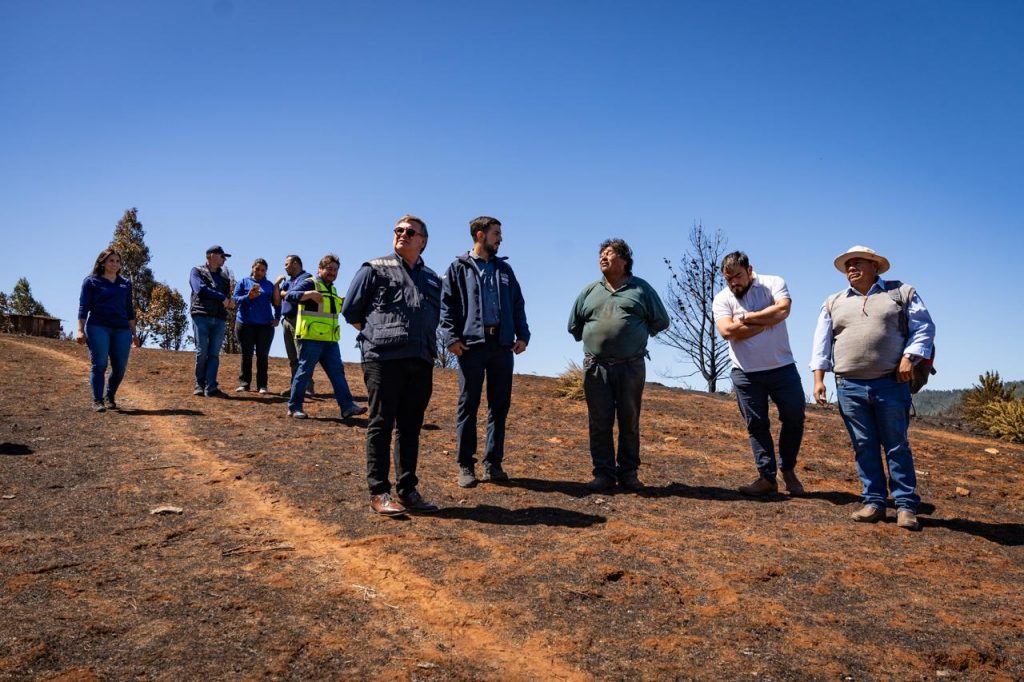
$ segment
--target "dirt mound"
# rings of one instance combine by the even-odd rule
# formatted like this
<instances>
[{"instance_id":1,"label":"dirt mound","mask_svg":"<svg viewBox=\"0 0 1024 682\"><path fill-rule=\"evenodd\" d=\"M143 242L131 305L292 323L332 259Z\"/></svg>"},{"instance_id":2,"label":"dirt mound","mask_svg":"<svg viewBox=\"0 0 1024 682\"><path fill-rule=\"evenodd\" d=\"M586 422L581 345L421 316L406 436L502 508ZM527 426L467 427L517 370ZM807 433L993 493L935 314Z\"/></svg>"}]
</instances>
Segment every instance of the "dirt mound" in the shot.
<instances>
[{"instance_id":1,"label":"dirt mound","mask_svg":"<svg viewBox=\"0 0 1024 682\"><path fill-rule=\"evenodd\" d=\"M750 500L733 491L755 473L737 409L731 402L652 385L644 400L642 494L589 495L580 483L590 477L585 405L553 397L553 379L517 376L507 444L510 482L464 490L455 486L454 441L455 373L438 370L420 456L421 491L443 508L437 515L396 520L371 515L365 483L365 418L341 422L335 402L325 397L307 403L310 421L287 420L284 397L246 393L215 400L191 396L192 354L133 350L119 413L94 414L89 406L86 349L67 343L0 335L0 679L252 678L289 679L755 679L1024 679L1024 487L1021 480L1023 449L953 431L914 427L912 437L923 499L923 533L910 534L888 523L864 526L847 521L860 491L845 430L833 411L810 410L800 469L808 496ZM287 363L271 362L271 389L286 387ZM348 378L358 399L366 400L359 367L348 365ZM221 378L234 376L236 358L223 358Z\"/></svg>"}]
</instances>

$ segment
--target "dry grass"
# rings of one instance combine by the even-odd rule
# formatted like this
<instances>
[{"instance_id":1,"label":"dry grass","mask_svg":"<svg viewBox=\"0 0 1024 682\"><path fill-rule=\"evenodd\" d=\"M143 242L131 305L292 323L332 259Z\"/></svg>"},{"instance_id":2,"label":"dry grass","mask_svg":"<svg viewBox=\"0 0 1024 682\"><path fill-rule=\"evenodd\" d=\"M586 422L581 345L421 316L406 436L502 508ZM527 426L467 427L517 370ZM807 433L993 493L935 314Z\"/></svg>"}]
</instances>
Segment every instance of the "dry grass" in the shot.
<instances>
[{"instance_id":1,"label":"dry grass","mask_svg":"<svg viewBox=\"0 0 1024 682\"><path fill-rule=\"evenodd\" d=\"M575 361L571 361L564 372L557 377L555 390L555 394L560 397L564 397L573 400L584 400L584 390L583 386L584 376L584 368Z\"/></svg>"}]
</instances>

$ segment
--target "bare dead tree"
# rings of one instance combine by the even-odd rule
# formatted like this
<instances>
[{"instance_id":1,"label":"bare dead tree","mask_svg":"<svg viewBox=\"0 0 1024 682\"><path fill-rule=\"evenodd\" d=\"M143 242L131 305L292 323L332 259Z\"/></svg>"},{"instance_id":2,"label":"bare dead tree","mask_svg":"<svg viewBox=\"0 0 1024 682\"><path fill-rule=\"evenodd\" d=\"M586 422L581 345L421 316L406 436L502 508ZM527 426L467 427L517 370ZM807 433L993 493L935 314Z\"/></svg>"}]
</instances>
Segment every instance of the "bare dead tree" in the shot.
<instances>
[{"instance_id":1,"label":"bare dead tree","mask_svg":"<svg viewBox=\"0 0 1024 682\"><path fill-rule=\"evenodd\" d=\"M688 247L676 265L664 258L670 274L667 290L666 304L670 317L670 327L654 338L662 344L679 350L695 369L687 374L672 375L672 378L689 377L699 373L705 380L708 392L716 392L718 381L730 368L727 342L720 338L715 327L712 308L715 293L726 285L719 267L728 240L720 230L708 231L697 221L690 231Z\"/></svg>"},{"instance_id":2,"label":"bare dead tree","mask_svg":"<svg viewBox=\"0 0 1024 682\"><path fill-rule=\"evenodd\" d=\"M458 362L457 357L447 347L442 339L442 335L439 327L437 334L436 346L437 354L435 361L434 366L438 368L452 368L456 367Z\"/></svg>"}]
</instances>

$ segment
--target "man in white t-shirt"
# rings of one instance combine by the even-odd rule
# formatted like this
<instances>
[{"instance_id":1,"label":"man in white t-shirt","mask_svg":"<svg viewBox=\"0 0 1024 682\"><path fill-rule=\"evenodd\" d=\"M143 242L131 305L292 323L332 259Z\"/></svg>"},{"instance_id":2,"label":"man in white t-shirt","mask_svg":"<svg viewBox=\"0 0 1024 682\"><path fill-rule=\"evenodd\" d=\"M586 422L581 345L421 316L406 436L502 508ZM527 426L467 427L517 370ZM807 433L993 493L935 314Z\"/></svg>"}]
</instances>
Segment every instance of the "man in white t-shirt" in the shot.
<instances>
[{"instance_id":1,"label":"man in white t-shirt","mask_svg":"<svg viewBox=\"0 0 1024 682\"><path fill-rule=\"evenodd\" d=\"M777 406L782 427L779 436L779 466L786 489L792 495L801 495L805 490L794 472L802 438L805 413L805 396L790 346L785 320L790 313L791 299L783 277L755 274L745 253L736 251L724 256L721 269L728 287L716 294L713 303L713 314L718 331L727 342L733 367L731 377L741 414L745 420L759 476L751 483L737 488L741 493L758 497L778 492L776 459L769 415L769 398Z\"/></svg>"}]
</instances>

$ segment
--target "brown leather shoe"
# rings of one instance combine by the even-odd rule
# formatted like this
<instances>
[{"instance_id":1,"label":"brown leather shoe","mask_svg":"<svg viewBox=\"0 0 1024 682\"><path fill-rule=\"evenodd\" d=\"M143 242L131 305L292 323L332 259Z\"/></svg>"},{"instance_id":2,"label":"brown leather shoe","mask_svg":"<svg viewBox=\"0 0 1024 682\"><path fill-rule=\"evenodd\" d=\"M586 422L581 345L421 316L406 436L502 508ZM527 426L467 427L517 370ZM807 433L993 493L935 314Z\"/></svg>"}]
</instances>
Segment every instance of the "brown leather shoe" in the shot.
<instances>
[{"instance_id":1,"label":"brown leather shoe","mask_svg":"<svg viewBox=\"0 0 1024 682\"><path fill-rule=\"evenodd\" d=\"M793 496L799 496L805 494L805 489L804 487L797 477L794 470L782 470L782 477L786 490Z\"/></svg>"},{"instance_id":2,"label":"brown leather shoe","mask_svg":"<svg viewBox=\"0 0 1024 682\"><path fill-rule=\"evenodd\" d=\"M778 493L778 486L777 482L768 480L760 476L749 484L738 487L738 491L744 495L755 496L762 496Z\"/></svg>"},{"instance_id":3,"label":"brown leather shoe","mask_svg":"<svg viewBox=\"0 0 1024 682\"><path fill-rule=\"evenodd\" d=\"M921 527L919 522L915 513L904 509L902 509L897 511L897 526L912 531L918 531Z\"/></svg>"},{"instance_id":4,"label":"brown leather shoe","mask_svg":"<svg viewBox=\"0 0 1024 682\"><path fill-rule=\"evenodd\" d=\"M398 516L406 513L406 508L392 499L390 493L384 493L377 495L372 495L370 502L371 509L378 514L386 516Z\"/></svg>"},{"instance_id":5,"label":"brown leather shoe","mask_svg":"<svg viewBox=\"0 0 1024 682\"><path fill-rule=\"evenodd\" d=\"M885 518L885 510L874 505L864 505L862 508L852 514L851 517L854 521L868 523L875 523Z\"/></svg>"},{"instance_id":6,"label":"brown leather shoe","mask_svg":"<svg viewBox=\"0 0 1024 682\"><path fill-rule=\"evenodd\" d=\"M417 513L430 513L438 511L438 506L428 502L422 497L418 491L414 490L406 496L400 495L398 498L400 502L408 512Z\"/></svg>"}]
</instances>

